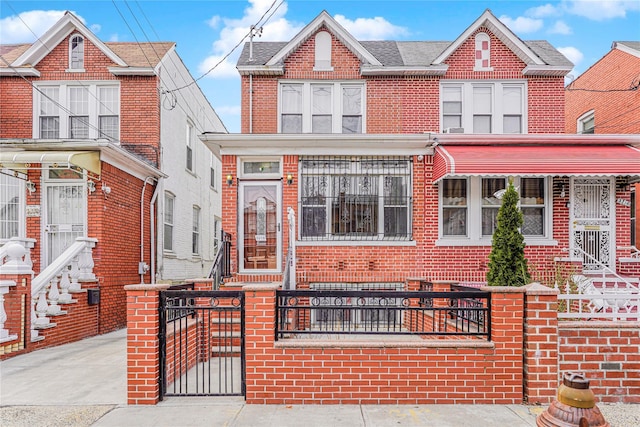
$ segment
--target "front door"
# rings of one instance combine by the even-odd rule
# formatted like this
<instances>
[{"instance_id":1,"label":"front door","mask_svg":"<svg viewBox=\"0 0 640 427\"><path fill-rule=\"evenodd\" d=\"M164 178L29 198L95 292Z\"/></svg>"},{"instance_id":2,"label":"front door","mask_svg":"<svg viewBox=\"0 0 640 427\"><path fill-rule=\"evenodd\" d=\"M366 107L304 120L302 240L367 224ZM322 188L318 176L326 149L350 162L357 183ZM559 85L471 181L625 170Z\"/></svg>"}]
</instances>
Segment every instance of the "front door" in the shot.
<instances>
[{"instance_id":1,"label":"front door","mask_svg":"<svg viewBox=\"0 0 640 427\"><path fill-rule=\"evenodd\" d=\"M77 237L85 237L86 225L86 205L87 191L85 182L81 173L73 170L52 170L44 170L45 177L43 193L45 206L43 219L44 239L43 247L45 264L43 268L50 264L70 246L74 243Z\"/></svg>"},{"instance_id":2,"label":"front door","mask_svg":"<svg viewBox=\"0 0 640 427\"><path fill-rule=\"evenodd\" d=\"M588 273L596 273L601 272L607 268L615 269L615 237L613 225L615 221L615 209L613 179L609 178L574 178L572 182L571 217L571 233L570 242L572 255L583 260L583 272Z\"/></svg>"},{"instance_id":3,"label":"front door","mask_svg":"<svg viewBox=\"0 0 640 427\"><path fill-rule=\"evenodd\" d=\"M240 183L239 206L239 237L238 241L240 258L240 271L249 273L254 272L281 272L281 259L282 221L281 202L281 181L249 181Z\"/></svg>"}]
</instances>

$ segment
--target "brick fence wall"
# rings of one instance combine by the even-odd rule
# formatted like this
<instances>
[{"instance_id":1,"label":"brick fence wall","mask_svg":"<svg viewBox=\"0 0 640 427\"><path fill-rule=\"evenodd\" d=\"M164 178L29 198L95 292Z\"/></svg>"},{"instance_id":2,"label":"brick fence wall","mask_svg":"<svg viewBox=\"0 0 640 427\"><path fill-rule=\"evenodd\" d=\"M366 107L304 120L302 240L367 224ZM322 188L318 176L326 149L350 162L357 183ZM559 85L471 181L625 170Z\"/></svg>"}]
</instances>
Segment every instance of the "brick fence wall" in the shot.
<instances>
[{"instance_id":1,"label":"brick fence wall","mask_svg":"<svg viewBox=\"0 0 640 427\"><path fill-rule=\"evenodd\" d=\"M549 403L554 400L561 371L582 367L563 364L564 356L558 350L558 339L565 335L565 325L557 321L557 291L538 284L517 288L482 288L492 293L491 342L474 339L464 340L405 340L378 338L367 341L290 339L275 341L275 300L277 285L271 284L244 285L245 307L246 399L248 403L285 404L303 403L324 404L368 403L409 404L450 403ZM128 399L130 404L156 404L159 398L158 295L167 285L131 285L126 288L128 295ZM634 374L637 379L637 361L637 341L634 355L628 355L629 364L620 367L631 370L620 381L629 392L619 400L629 402L634 401ZM633 327L618 326L621 335L626 334L627 340L609 339L606 343L610 350L600 347L595 353L616 352L616 347L629 346L633 341ZM597 376L587 373L597 394L610 391L600 388Z\"/></svg>"}]
</instances>

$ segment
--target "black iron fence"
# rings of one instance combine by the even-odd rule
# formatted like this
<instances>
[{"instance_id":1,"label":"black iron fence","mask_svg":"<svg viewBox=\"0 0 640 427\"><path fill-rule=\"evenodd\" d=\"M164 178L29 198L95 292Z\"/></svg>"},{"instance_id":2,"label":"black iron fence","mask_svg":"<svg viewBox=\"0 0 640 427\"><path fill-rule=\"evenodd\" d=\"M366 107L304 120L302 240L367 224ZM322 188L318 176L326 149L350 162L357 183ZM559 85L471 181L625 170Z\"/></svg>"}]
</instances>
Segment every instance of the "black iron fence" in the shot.
<instances>
[{"instance_id":1,"label":"black iron fence","mask_svg":"<svg viewBox=\"0 0 640 427\"><path fill-rule=\"evenodd\" d=\"M276 300L276 339L310 336L341 334L443 336L478 337L490 340L490 293L476 290L449 292L416 291L406 292L391 291L289 290L278 290Z\"/></svg>"},{"instance_id":2,"label":"black iron fence","mask_svg":"<svg viewBox=\"0 0 640 427\"><path fill-rule=\"evenodd\" d=\"M198 291L173 289L160 292L159 317L160 376L161 398L165 396L243 396L245 391L244 348L244 293L240 291Z\"/></svg>"}]
</instances>

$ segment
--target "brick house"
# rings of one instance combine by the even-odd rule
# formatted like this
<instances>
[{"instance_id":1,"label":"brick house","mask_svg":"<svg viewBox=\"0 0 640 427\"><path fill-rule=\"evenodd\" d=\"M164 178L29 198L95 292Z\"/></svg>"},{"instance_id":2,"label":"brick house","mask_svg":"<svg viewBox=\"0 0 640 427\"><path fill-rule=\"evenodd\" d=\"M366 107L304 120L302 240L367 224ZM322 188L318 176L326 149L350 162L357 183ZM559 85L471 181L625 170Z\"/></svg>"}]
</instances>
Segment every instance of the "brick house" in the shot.
<instances>
[{"instance_id":1,"label":"brick house","mask_svg":"<svg viewBox=\"0 0 640 427\"><path fill-rule=\"evenodd\" d=\"M59 269L43 280L43 317L37 312L38 291L32 289L34 310L27 318L41 323L32 332L31 342L17 337L29 346L53 345L119 329L126 325L125 284L183 280L207 275L215 257L215 228L221 217L219 185L221 163L196 136L205 131L227 132L223 125L179 57L174 42L103 42L69 11L34 44L0 45L0 94L3 112L0 118L0 240L19 240L28 247L36 284L42 274L57 265ZM80 240L86 247L77 249L86 259L78 262L88 270L73 276L78 254L68 252ZM86 288L99 289L99 299L90 302ZM16 350L13 342L3 339L3 348ZM4 249L0 257L0 269L8 254Z\"/></svg>"},{"instance_id":2,"label":"brick house","mask_svg":"<svg viewBox=\"0 0 640 427\"><path fill-rule=\"evenodd\" d=\"M635 119L640 103L640 77L637 72L640 68L640 41L619 41L613 43L610 51L582 74L565 89L565 129L566 133L599 134L640 134L640 122ZM631 244L637 248L639 244L640 224L637 220L640 208L637 202L638 184L631 195L631 202L633 215Z\"/></svg>"},{"instance_id":3,"label":"brick house","mask_svg":"<svg viewBox=\"0 0 640 427\"><path fill-rule=\"evenodd\" d=\"M621 266L619 260L630 256L629 182L640 175L640 151L631 145L640 143L639 135L565 135L564 78L573 65L547 42L522 40L487 10L452 42L407 41L358 41L324 10L289 42L248 42L237 64L241 79L242 103L242 134L203 134L202 139L223 161L223 229L232 234L232 282L282 281L284 272L293 267L295 286L306 288L401 288L409 277L456 283L484 282L501 192L511 176L520 193L527 256L534 280L551 284L567 271L593 273L611 270L640 276L637 267Z\"/></svg>"}]
</instances>

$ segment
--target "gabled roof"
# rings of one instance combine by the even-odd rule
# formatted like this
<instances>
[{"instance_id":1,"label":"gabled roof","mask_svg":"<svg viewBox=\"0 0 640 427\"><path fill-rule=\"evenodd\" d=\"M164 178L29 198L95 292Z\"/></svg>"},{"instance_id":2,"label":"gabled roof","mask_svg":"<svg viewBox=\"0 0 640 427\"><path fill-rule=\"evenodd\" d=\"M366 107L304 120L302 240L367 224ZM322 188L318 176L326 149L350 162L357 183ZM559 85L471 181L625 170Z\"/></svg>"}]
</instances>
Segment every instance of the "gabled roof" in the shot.
<instances>
[{"instance_id":1,"label":"gabled roof","mask_svg":"<svg viewBox=\"0 0 640 427\"><path fill-rule=\"evenodd\" d=\"M361 71L363 75L400 75L404 74L429 75L442 75L446 73L448 66L445 61L474 31L483 26L492 32L520 58L528 65L522 72L526 75L547 75L564 76L573 68L573 64L548 42L543 40L523 41L519 38L492 14L490 10L486 10L481 16L454 41L357 41L325 11L318 16L289 42L253 42L253 60L249 60L249 42L245 45L237 64L240 74L267 74L276 75L284 73L283 61L323 25L347 46L362 62Z\"/></svg>"},{"instance_id":2,"label":"gabled roof","mask_svg":"<svg viewBox=\"0 0 640 427\"><path fill-rule=\"evenodd\" d=\"M72 13L67 11L62 18L33 43L30 48L14 61L12 66L17 67L28 65L35 67L49 52L70 34L74 31L81 33L85 38L89 40L95 45L108 57L115 63L121 66L126 66L126 63L114 53L99 39Z\"/></svg>"},{"instance_id":3,"label":"gabled roof","mask_svg":"<svg viewBox=\"0 0 640 427\"><path fill-rule=\"evenodd\" d=\"M109 70L115 74L154 74L154 68L169 51L175 48L174 42L135 43L131 42L125 43L116 42L108 43L103 42L92 32L71 12L66 12L64 16L33 44L0 45L0 53L10 65L0 60L0 74L4 75L18 73L32 75L40 75L36 68L38 63L50 53L52 49L63 41L67 36L73 32L79 33L104 53L114 64Z\"/></svg>"},{"instance_id":4,"label":"gabled roof","mask_svg":"<svg viewBox=\"0 0 640 427\"><path fill-rule=\"evenodd\" d=\"M612 43L612 49L617 49L637 57L640 58L640 41L617 41Z\"/></svg>"},{"instance_id":5,"label":"gabled roof","mask_svg":"<svg viewBox=\"0 0 640 427\"><path fill-rule=\"evenodd\" d=\"M354 54L363 62L374 65L381 65L379 61L369 52L347 31L325 11L322 11L314 20L305 27L288 43L265 64L267 66L280 64L302 44L308 40L318 29L324 26Z\"/></svg>"}]
</instances>

